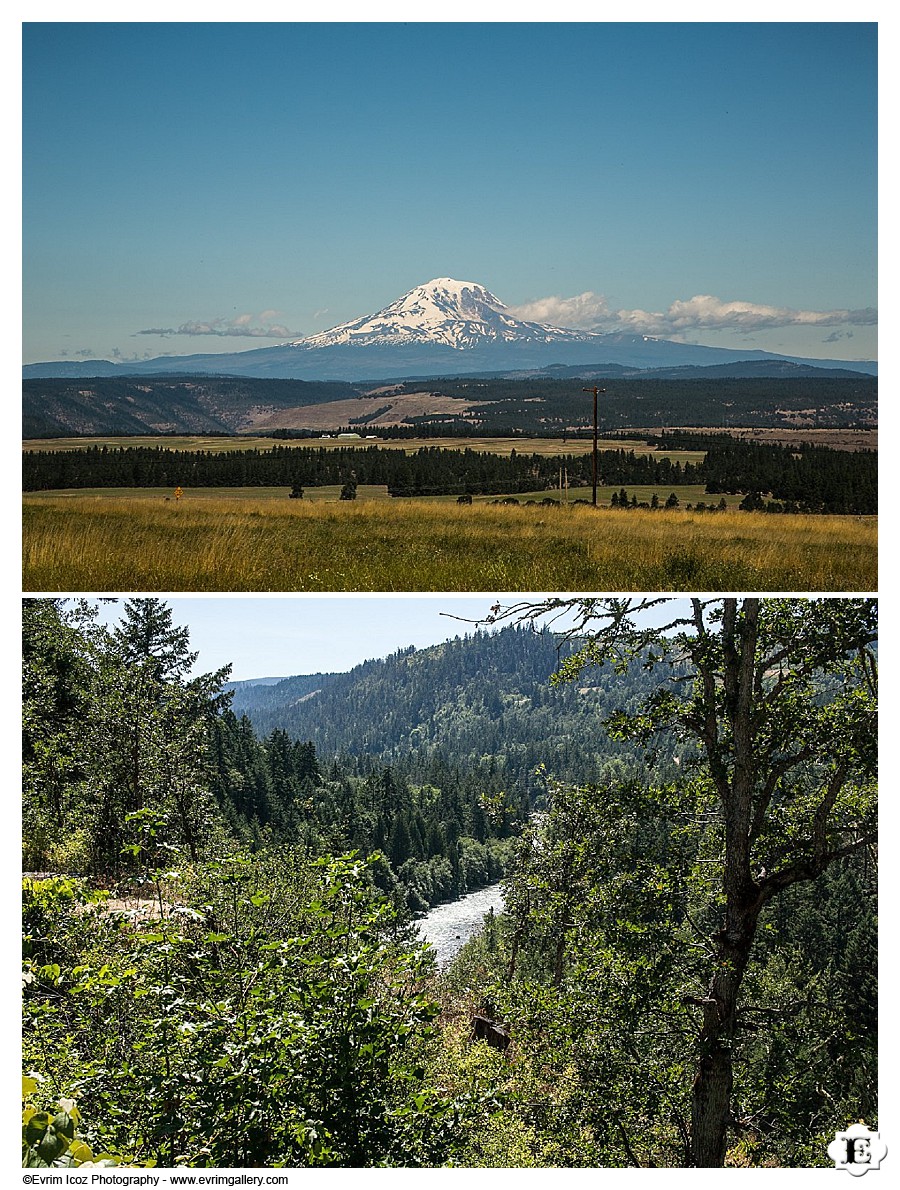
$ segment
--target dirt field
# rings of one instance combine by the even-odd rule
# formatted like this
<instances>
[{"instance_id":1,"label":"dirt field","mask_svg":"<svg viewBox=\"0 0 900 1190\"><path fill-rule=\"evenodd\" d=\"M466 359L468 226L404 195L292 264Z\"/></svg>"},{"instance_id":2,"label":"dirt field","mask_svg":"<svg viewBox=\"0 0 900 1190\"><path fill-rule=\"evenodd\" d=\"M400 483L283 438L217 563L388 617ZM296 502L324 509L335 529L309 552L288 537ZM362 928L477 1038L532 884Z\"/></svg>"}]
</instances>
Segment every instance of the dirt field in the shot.
<instances>
[{"instance_id":1,"label":"dirt field","mask_svg":"<svg viewBox=\"0 0 900 1190\"><path fill-rule=\"evenodd\" d=\"M474 402L427 391L403 394L376 392L363 397L256 414L247 419L250 431L273 428L332 429L336 426L347 426L361 418L372 418L358 428L365 433L379 426L390 426L402 424L410 418L436 414L443 414L459 417L466 413ZM380 410L376 417L370 416Z\"/></svg>"}]
</instances>

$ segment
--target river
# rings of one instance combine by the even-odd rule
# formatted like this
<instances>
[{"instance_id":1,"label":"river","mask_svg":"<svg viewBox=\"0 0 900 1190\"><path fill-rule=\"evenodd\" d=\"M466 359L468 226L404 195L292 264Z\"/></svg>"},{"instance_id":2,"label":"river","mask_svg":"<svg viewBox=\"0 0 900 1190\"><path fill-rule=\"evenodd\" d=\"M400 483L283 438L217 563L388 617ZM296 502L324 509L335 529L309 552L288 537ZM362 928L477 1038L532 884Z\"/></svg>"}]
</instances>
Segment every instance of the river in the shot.
<instances>
[{"instance_id":1,"label":"river","mask_svg":"<svg viewBox=\"0 0 900 1190\"><path fill-rule=\"evenodd\" d=\"M444 966L452 959L470 937L481 928L485 914L493 907L494 913L502 911L503 901L500 882L470 893L455 901L436 906L416 922L420 935L434 947L438 964Z\"/></svg>"}]
</instances>

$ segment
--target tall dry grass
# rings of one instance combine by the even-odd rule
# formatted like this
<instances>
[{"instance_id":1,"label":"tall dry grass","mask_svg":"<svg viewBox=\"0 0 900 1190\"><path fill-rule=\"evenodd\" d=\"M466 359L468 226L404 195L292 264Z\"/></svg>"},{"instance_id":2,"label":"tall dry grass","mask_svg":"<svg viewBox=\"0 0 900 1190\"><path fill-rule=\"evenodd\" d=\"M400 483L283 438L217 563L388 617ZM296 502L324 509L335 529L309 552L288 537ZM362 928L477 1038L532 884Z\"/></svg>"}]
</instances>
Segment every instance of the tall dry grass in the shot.
<instances>
[{"instance_id":1,"label":"tall dry grass","mask_svg":"<svg viewBox=\"0 0 900 1190\"><path fill-rule=\"evenodd\" d=\"M459 506L421 501L321 503L244 499L168 502L137 496L132 500L31 495L25 498L23 584L28 591L388 591L473 590L496 591L728 591L871 591L876 589L876 519L792 516L723 512L710 513L595 510L589 507Z\"/></svg>"}]
</instances>

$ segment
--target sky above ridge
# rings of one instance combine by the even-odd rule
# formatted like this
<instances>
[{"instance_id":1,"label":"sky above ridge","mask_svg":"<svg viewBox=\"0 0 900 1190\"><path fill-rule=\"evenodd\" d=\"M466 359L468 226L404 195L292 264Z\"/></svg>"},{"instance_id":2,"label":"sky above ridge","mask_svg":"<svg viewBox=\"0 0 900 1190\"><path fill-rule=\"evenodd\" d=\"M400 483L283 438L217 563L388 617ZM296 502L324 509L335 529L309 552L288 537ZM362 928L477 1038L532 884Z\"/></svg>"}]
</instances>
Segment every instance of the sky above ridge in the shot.
<instances>
[{"instance_id":1,"label":"sky above ridge","mask_svg":"<svg viewBox=\"0 0 900 1190\"><path fill-rule=\"evenodd\" d=\"M443 275L483 284L524 319L828 359L876 358L876 27L874 23L305 24L46 22L24 26L24 360L134 359L273 346L376 311L418 284Z\"/></svg>"},{"instance_id":2,"label":"sky above ridge","mask_svg":"<svg viewBox=\"0 0 900 1190\"><path fill-rule=\"evenodd\" d=\"M370 594L215 596L177 596L164 599L173 612L173 624L189 627L191 648L199 653L194 673L212 672L231 663L233 681L324 672L345 672L367 660L383 658L410 646L421 648L476 632L497 602L505 609L522 601L539 603L547 596L477 593L388 595ZM690 614L684 599L666 599L637 617L643 626L660 625L677 616ZM112 628L124 618L124 600L97 603L98 622ZM544 621L557 631L569 625L564 616Z\"/></svg>"}]
</instances>

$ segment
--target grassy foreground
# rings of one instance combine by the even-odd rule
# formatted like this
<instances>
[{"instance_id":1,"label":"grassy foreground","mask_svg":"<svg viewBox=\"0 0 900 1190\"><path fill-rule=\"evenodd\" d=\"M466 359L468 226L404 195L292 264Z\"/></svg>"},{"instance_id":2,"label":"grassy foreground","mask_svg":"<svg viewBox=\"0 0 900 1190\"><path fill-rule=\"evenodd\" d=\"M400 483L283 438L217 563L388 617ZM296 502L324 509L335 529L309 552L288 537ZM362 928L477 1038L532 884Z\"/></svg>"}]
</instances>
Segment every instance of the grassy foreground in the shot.
<instances>
[{"instance_id":1,"label":"grassy foreground","mask_svg":"<svg viewBox=\"0 0 900 1190\"><path fill-rule=\"evenodd\" d=\"M116 500L43 494L24 498L23 589L27 591L685 591L875 591L877 523L874 518L792 516L725 512L708 513L595 510L589 507L464 506L424 501L307 502L250 498L167 502L149 497Z\"/></svg>"}]
</instances>

